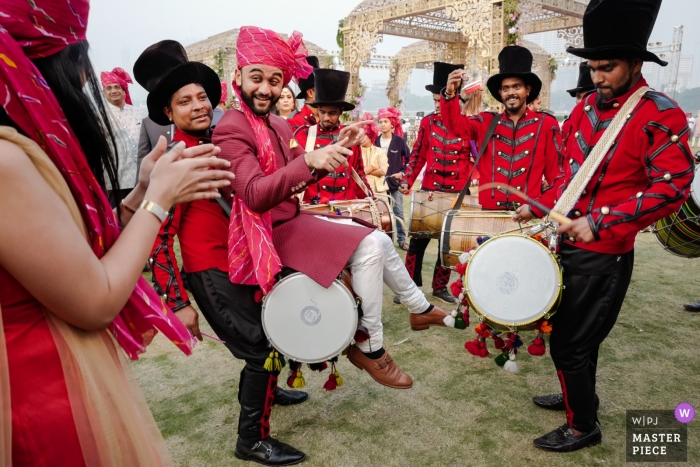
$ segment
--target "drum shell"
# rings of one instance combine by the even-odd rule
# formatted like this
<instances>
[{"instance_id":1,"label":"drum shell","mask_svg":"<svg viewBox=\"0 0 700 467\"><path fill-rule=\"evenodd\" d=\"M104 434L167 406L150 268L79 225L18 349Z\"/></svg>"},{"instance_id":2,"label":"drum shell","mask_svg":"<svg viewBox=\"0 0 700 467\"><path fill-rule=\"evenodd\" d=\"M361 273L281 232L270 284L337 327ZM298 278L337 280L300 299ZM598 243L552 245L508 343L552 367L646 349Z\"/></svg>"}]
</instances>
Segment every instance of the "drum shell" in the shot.
<instances>
[{"instance_id":1,"label":"drum shell","mask_svg":"<svg viewBox=\"0 0 700 467\"><path fill-rule=\"evenodd\" d=\"M447 213L444 218L440 240L440 260L443 267L452 269L459 264L459 255L478 246L477 237L482 236L491 236L505 233L518 232L522 229L512 220L511 213L500 211L451 210ZM528 224L537 224L532 221Z\"/></svg>"},{"instance_id":2,"label":"drum shell","mask_svg":"<svg viewBox=\"0 0 700 467\"><path fill-rule=\"evenodd\" d=\"M347 312L351 314L344 316L346 326L339 330L339 326L333 325L334 331L338 330L338 334L342 334L342 338L338 340L337 344L333 344L333 349L325 352L319 352L309 357L310 352L305 352L305 357L296 352L297 346L289 346L276 338L282 332L286 333L286 327L280 332L280 325L273 328L271 324L274 319L274 315L279 315L279 304L275 313L270 314L270 300L275 300L275 292L277 288L283 286L286 282L305 275L297 272L289 275L280 280L265 298L262 307L262 322L264 331L273 348L292 360L303 363L318 363L326 361L338 355L351 343L356 331L359 320L357 305L352 289L352 276L344 269L339 279L335 280L331 288L338 291L343 295L333 303L345 302L348 306ZM296 344L307 346L312 346L316 339L320 340L326 337L321 326L317 328L313 326L304 329L308 331L307 335L293 336ZM299 310L289 305L289 311L285 308L285 318L293 316L296 323ZM320 321L327 320L332 316L335 310L322 309ZM308 302L321 307L314 298L309 297ZM314 283L318 290L324 289L319 285ZM303 293L305 288L299 288L298 292ZM309 277L307 281L313 281ZM327 345L322 346L327 349Z\"/></svg>"},{"instance_id":3,"label":"drum shell","mask_svg":"<svg viewBox=\"0 0 700 467\"><path fill-rule=\"evenodd\" d=\"M678 211L655 222L651 228L657 241L665 250L677 256L688 258L695 258L700 257L700 206L698 200L700 196L695 186L696 182L694 181L691 195ZM695 176L697 181L698 173L698 169L696 169Z\"/></svg>"},{"instance_id":4,"label":"drum shell","mask_svg":"<svg viewBox=\"0 0 700 467\"><path fill-rule=\"evenodd\" d=\"M475 302L474 297L475 290L471 289L468 283L469 267L466 273L463 284L465 292L465 296L469 303L471 310L492 329L503 332L508 332L515 328L518 330L530 330L534 329L537 323L541 318L555 314L561 301L563 289L563 272L555 255L539 241L521 234L504 234L494 237L483 243L472 254L472 258L477 256L482 248L500 238L507 237L520 237L528 239L546 251L551 257L557 269L557 273L556 284L559 290L555 297L541 313L539 317L519 322L516 324L499 321L488 316L488 314L481 310ZM535 270L532 274L536 274Z\"/></svg>"},{"instance_id":5,"label":"drum shell","mask_svg":"<svg viewBox=\"0 0 700 467\"><path fill-rule=\"evenodd\" d=\"M374 199L379 213L380 225L375 224L370 208L370 202L365 199L358 199L356 200L346 200L332 201L328 204L312 205L305 204L301 205L301 210L318 212L324 214L331 215L331 206L341 211L341 217L354 217L375 225L382 231L393 239L395 231L395 221L392 209L384 199Z\"/></svg>"},{"instance_id":6,"label":"drum shell","mask_svg":"<svg viewBox=\"0 0 700 467\"><path fill-rule=\"evenodd\" d=\"M415 238L440 238L444 220L446 213L454 209L454 205L459 193L434 192L419 190L413 190L411 196L409 215L408 235ZM462 210L481 210L481 206L478 202L478 196L474 195L466 195L462 203Z\"/></svg>"}]
</instances>

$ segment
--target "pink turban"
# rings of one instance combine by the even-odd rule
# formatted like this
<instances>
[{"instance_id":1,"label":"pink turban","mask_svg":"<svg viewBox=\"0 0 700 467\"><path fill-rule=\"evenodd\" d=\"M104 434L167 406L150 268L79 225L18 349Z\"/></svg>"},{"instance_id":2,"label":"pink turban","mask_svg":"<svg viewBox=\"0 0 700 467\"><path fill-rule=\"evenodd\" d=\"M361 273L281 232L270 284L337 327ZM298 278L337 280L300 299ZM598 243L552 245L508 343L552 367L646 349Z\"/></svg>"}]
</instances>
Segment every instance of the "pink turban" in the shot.
<instances>
[{"instance_id":1,"label":"pink turban","mask_svg":"<svg viewBox=\"0 0 700 467\"><path fill-rule=\"evenodd\" d=\"M221 82L221 95L219 103L224 103L227 101L228 95L228 86L225 82Z\"/></svg>"},{"instance_id":2,"label":"pink turban","mask_svg":"<svg viewBox=\"0 0 700 467\"><path fill-rule=\"evenodd\" d=\"M394 128L394 133L398 136L403 137L404 135L402 127L400 118L401 114L400 110L392 107L389 107L384 109L380 109L378 113L378 119L388 119L391 123Z\"/></svg>"},{"instance_id":3,"label":"pink turban","mask_svg":"<svg viewBox=\"0 0 700 467\"><path fill-rule=\"evenodd\" d=\"M236 56L239 69L245 66L257 64L271 66L281 69L283 73L285 86L292 80L296 80L300 78L307 78L313 71L313 67L309 65L306 59L308 52L303 42L301 33L294 31L287 42L276 32L252 26L242 26L237 39L236 50Z\"/></svg>"},{"instance_id":4,"label":"pink turban","mask_svg":"<svg viewBox=\"0 0 700 467\"><path fill-rule=\"evenodd\" d=\"M86 39L87 20L89 11L89 1L83 0L43 1L32 1L0 0L0 22L2 26L19 44L27 58L32 59L50 56L62 50L69 45L81 42Z\"/></svg>"},{"instance_id":5,"label":"pink turban","mask_svg":"<svg viewBox=\"0 0 700 467\"><path fill-rule=\"evenodd\" d=\"M127 105L132 105L132 103L128 87L128 83L133 83L133 82L130 76L126 71L121 68L117 67L110 72L101 72L101 79L102 87L104 88L108 85L112 84L116 84L120 86L125 92L125 101Z\"/></svg>"},{"instance_id":6,"label":"pink turban","mask_svg":"<svg viewBox=\"0 0 700 467\"><path fill-rule=\"evenodd\" d=\"M362 117L362 120L373 120L372 123L365 126L364 127L365 132L373 145L376 140L379 134L379 129L376 123L372 114L366 111Z\"/></svg>"}]
</instances>

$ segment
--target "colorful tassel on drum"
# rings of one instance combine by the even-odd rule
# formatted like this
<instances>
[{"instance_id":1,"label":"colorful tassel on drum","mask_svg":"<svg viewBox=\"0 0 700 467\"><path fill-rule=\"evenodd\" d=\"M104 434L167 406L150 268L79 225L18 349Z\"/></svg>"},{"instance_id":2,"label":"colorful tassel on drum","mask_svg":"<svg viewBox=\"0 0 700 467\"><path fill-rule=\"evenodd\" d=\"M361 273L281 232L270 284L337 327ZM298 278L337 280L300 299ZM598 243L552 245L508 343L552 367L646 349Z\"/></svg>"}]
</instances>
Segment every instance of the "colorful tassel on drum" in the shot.
<instances>
[{"instance_id":1,"label":"colorful tassel on drum","mask_svg":"<svg viewBox=\"0 0 700 467\"><path fill-rule=\"evenodd\" d=\"M507 371L513 373L517 373L519 370L518 366L515 360L516 360L516 356L514 351L511 351L508 357L508 360L504 363L503 368Z\"/></svg>"},{"instance_id":2,"label":"colorful tassel on drum","mask_svg":"<svg viewBox=\"0 0 700 467\"><path fill-rule=\"evenodd\" d=\"M354 338L355 342L360 343L369 340L370 336L368 330L364 325L358 324Z\"/></svg>"},{"instance_id":3,"label":"colorful tassel on drum","mask_svg":"<svg viewBox=\"0 0 700 467\"><path fill-rule=\"evenodd\" d=\"M309 369L313 371L321 372L327 370L328 366L326 362L319 362L321 363L316 363L308 364Z\"/></svg>"},{"instance_id":4,"label":"colorful tassel on drum","mask_svg":"<svg viewBox=\"0 0 700 467\"><path fill-rule=\"evenodd\" d=\"M534 356L542 356L546 353L546 348L542 333L541 330L533 341L528 347L528 353Z\"/></svg>"},{"instance_id":5,"label":"colorful tassel on drum","mask_svg":"<svg viewBox=\"0 0 700 467\"><path fill-rule=\"evenodd\" d=\"M297 370L295 373L295 376L293 381L291 387L295 389L299 389L305 387L306 385L305 379L301 370Z\"/></svg>"},{"instance_id":6,"label":"colorful tassel on drum","mask_svg":"<svg viewBox=\"0 0 700 467\"><path fill-rule=\"evenodd\" d=\"M273 349L270 353L264 364L265 369L270 372L277 372L281 371L282 367L278 352Z\"/></svg>"},{"instance_id":7,"label":"colorful tassel on drum","mask_svg":"<svg viewBox=\"0 0 700 467\"><path fill-rule=\"evenodd\" d=\"M489 355L488 348L487 350L485 342L482 337L478 337L472 341L465 342L465 348L470 354L484 358Z\"/></svg>"},{"instance_id":8,"label":"colorful tassel on drum","mask_svg":"<svg viewBox=\"0 0 700 467\"><path fill-rule=\"evenodd\" d=\"M289 368L290 370L289 375L287 379L287 383L288 387L293 388L295 377L296 379L297 373L301 367L301 363L290 360L289 363Z\"/></svg>"},{"instance_id":9,"label":"colorful tassel on drum","mask_svg":"<svg viewBox=\"0 0 700 467\"><path fill-rule=\"evenodd\" d=\"M328 391L332 391L343 384L343 380L339 373L335 367L335 363L332 363L331 373L328 379L323 387Z\"/></svg>"}]
</instances>

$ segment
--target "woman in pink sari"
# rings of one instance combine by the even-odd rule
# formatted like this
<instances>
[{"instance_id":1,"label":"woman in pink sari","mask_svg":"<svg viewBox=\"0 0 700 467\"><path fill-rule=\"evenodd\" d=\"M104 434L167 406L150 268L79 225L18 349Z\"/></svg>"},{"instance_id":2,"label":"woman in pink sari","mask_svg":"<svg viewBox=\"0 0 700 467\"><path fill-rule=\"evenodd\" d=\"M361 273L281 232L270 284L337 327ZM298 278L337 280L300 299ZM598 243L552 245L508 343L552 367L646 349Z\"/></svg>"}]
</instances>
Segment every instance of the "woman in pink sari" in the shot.
<instances>
[{"instance_id":1,"label":"woman in pink sari","mask_svg":"<svg viewBox=\"0 0 700 467\"><path fill-rule=\"evenodd\" d=\"M100 87L88 58L85 37L89 4L86 0L0 0L0 466L156 466L172 464L163 441L119 347L134 360L159 330L189 355L192 340L183 326L139 274L149 254L164 215L175 203L218 197L217 190L231 183L227 162L213 157L219 150L210 145L184 150L184 144L165 154L165 139L143 160L139 184L114 213L104 194L105 179L118 187L114 139L100 97Z\"/></svg>"}]
</instances>

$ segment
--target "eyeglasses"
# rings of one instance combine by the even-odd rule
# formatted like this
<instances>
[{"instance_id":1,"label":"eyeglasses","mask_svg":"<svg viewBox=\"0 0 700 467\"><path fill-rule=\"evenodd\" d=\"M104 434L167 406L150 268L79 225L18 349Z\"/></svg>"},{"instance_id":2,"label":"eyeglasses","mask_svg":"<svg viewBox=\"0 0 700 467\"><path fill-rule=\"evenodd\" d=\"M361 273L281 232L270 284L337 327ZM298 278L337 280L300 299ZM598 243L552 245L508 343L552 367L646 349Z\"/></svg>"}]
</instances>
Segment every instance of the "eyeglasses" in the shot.
<instances>
[{"instance_id":1,"label":"eyeglasses","mask_svg":"<svg viewBox=\"0 0 700 467\"><path fill-rule=\"evenodd\" d=\"M523 85L521 84L514 84L516 85L508 86L502 86L500 89L501 92L506 93L510 91L511 90L516 91L516 92L521 90L522 88L523 90Z\"/></svg>"}]
</instances>

